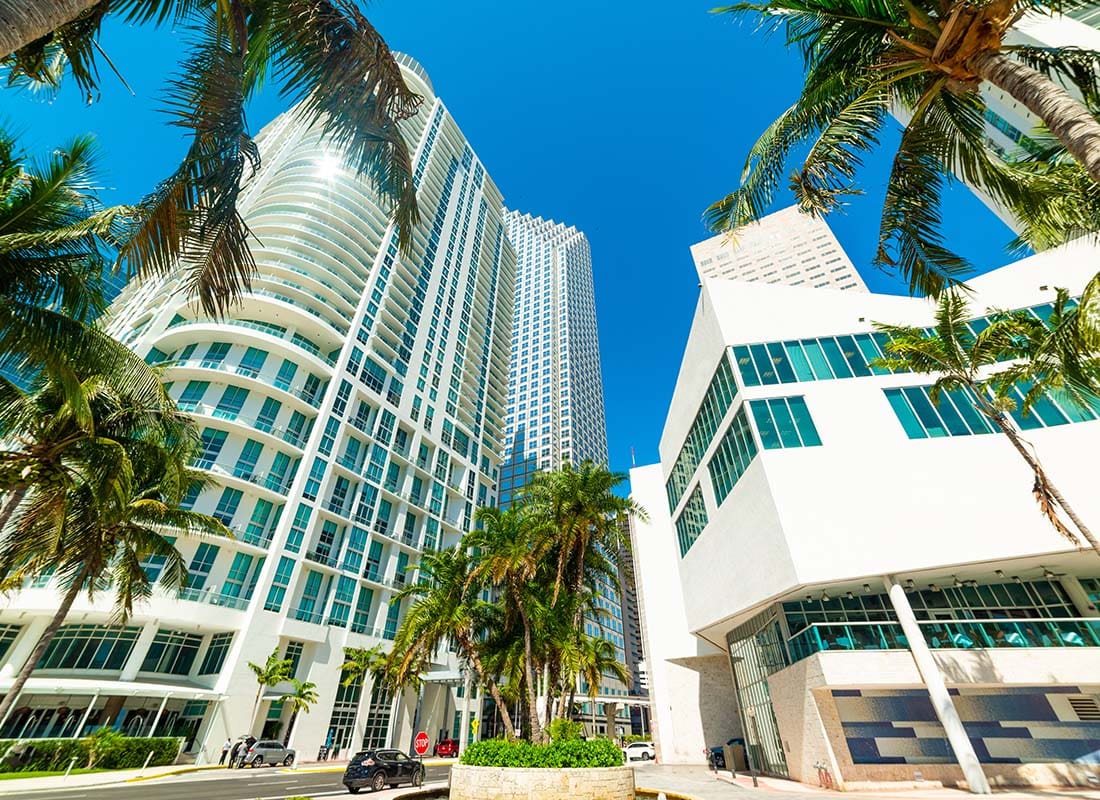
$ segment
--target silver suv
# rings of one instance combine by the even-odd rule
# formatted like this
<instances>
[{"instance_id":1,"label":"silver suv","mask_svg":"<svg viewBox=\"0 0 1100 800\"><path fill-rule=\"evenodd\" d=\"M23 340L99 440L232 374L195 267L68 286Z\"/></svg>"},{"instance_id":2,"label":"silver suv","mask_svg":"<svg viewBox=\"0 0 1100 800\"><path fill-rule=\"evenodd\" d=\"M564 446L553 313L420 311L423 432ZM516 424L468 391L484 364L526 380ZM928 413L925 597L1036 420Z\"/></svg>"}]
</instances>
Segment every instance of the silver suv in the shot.
<instances>
[{"instance_id":1,"label":"silver suv","mask_svg":"<svg viewBox=\"0 0 1100 800\"><path fill-rule=\"evenodd\" d=\"M292 765L295 759L295 751L286 747L280 742L276 740L259 740L254 743L241 758L241 766L249 765L253 767L259 767L265 764L272 765L281 764L287 766Z\"/></svg>"}]
</instances>

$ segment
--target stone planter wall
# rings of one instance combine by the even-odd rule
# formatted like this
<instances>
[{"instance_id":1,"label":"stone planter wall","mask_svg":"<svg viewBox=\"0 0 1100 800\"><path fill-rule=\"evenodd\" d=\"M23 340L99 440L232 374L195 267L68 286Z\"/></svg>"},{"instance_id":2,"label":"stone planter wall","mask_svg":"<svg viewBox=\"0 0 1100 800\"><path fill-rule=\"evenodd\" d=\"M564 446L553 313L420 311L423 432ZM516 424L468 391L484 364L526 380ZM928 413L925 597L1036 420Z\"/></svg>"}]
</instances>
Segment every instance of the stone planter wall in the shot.
<instances>
[{"instance_id":1,"label":"stone planter wall","mask_svg":"<svg viewBox=\"0 0 1100 800\"><path fill-rule=\"evenodd\" d=\"M454 765L450 774L450 800L635 800L634 768L628 766L591 769L507 768Z\"/></svg>"}]
</instances>

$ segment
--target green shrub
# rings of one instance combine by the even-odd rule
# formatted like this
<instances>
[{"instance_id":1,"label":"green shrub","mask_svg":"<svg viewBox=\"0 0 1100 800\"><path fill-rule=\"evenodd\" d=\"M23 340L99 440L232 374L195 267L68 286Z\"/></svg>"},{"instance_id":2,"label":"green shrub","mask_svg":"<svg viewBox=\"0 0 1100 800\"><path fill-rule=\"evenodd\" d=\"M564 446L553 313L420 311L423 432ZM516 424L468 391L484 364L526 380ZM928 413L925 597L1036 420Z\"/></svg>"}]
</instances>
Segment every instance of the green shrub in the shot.
<instances>
[{"instance_id":1,"label":"green shrub","mask_svg":"<svg viewBox=\"0 0 1100 800\"><path fill-rule=\"evenodd\" d=\"M0 772L65 771L74 757L77 767L108 769L142 768L150 751L154 753L149 766L170 765L176 760L180 746L180 739L173 737L128 737L109 729L101 729L88 737L80 739L56 739L0 740ZM9 750L17 744L28 750L19 763L8 757Z\"/></svg>"},{"instance_id":2,"label":"green shrub","mask_svg":"<svg viewBox=\"0 0 1100 800\"><path fill-rule=\"evenodd\" d=\"M623 737L623 743L624 745L636 742L647 742L652 741L652 736L644 734L630 734Z\"/></svg>"},{"instance_id":3,"label":"green shrub","mask_svg":"<svg viewBox=\"0 0 1100 800\"><path fill-rule=\"evenodd\" d=\"M462 754L461 763L466 765L523 768L594 768L620 766L624 763L621 748L608 739L554 741L547 745L537 745L523 741L507 741L500 738L472 743Z\"/></svg>"},{"instance_id":4,"label":"green shrub","mask_svg":"<svg viewBox=\"0 0 1100 800\"><path fill-rule=\"evenodd\" d=\"M579 722L575 722L571 720L562 718L556 718L547 727L547 732L550 737L552 742L559 742L579 740L583 730L583 724Z\"/></svg>"}]
</instances>

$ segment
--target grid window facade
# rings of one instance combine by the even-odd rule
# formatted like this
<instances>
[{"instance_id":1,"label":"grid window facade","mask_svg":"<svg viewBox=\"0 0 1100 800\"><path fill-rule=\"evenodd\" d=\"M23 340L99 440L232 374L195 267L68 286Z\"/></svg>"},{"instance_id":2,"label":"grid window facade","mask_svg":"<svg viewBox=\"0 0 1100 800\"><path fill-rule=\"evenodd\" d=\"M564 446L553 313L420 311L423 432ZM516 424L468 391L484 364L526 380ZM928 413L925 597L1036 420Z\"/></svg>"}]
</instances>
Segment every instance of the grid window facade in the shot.
<instances>
[{"instance_id":1,"label":"grid window facade","mask_svg":"<svg viewBox=\"0 0 1100 800\"><path fill-rule=\"evenodd\" d=\"M142 663L141 671L165 674L184 675L189 674L202 642L202 636L184 632L161 630L156 633L152 644Z\"/></svg>"},{"instance_id":2,"label":"grid window facade","mask_svg":"<svg viewBox=\"0 0 1100 800\"><path fill-rule=\"evenodd\" d=\"M684 443L671 471L666 487L670 511L674 511L727 412L732 405L737 393L737 389L728 359L723 355L715 371L703 401L690 428Z\"/></svg>"},{"instance_id":3,"label":"grid window facade","mask_svg":"<svg viewBox=\"0 0 1100 800\"><path fill-rule=\"evenodd\" d=\"M233 632L225 632L212 635L198 672L201 675L218 674L223 667L234 637Z\"/></svg>"},{"instance_id":4,"label":"grid window facade","mask_svg":"<svg viewBox=\"0 0 1100 800\"><path fill-rule=\"evenodd\" d=\"M733 419L726 433L708 464L708 468L715 497L715 506L720 506L747 468L758 451L750 427L744 406L742 406Z\"/></svg>"},{"instance_id":5,"label":"grid window facade","mask_svg":"<svg viewBox=\"0 0 1100 800\"><path fill-rule=\"evenodd\" d=\"M40 660L37 669L121 670L130 654L140 632L138 627L114 627L90 625L63 625L58 631Z\"/></svg>"},{"instance_id":6,"label":"grid window facade","mask_svg":"<svg viewBox=\"0 0 1100 800\"><path fill-rule=\"evenodd\" d=\"M701 488L696 486L676 521L676 527L681 557L685 555L708 524L708 518Z\"/></svg>"}]
</instances>

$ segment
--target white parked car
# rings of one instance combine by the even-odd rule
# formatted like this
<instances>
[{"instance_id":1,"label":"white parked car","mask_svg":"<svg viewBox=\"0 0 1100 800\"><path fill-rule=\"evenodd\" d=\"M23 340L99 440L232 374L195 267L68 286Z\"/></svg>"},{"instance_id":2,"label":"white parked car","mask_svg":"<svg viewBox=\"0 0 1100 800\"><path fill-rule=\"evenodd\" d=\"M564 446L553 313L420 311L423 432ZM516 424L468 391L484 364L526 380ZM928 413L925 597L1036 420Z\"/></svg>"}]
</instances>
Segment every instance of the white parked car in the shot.
<instances>
[{"instance_id":1,"label":"white parked car","mask_svg":"<svg viewBox=\"0 0 1100 800\"><path fill-rule=\"evenodd\" d=\"M637 741L629 744L623 748L625 760L628 764L631 760L641 759L646 761L653 760L656 756L654 746L652 742Z\"/></svg>"}]
</instances>

